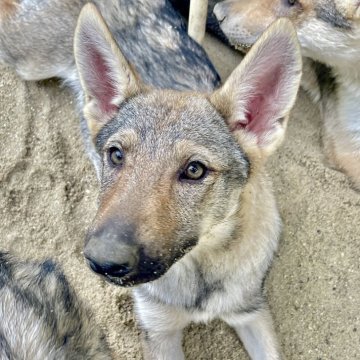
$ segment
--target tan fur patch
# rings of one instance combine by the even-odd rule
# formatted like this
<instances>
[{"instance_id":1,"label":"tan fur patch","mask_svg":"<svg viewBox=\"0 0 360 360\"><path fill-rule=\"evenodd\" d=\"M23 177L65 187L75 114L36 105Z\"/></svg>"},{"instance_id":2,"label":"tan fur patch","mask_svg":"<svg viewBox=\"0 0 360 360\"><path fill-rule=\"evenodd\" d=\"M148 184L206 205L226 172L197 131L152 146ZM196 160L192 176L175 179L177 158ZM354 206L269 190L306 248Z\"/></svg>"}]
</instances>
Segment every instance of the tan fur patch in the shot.
<instances>
[{"instance_id":1,"label":"tan fur patch","mask_svg":"<svg viewBox=\"0 0 360 360\"><path fill-rule=\"evenodd\" d=\"M18 1L14 0L0 0L0 21L3 20L12 15L16 12L17 7L19 6Z\"/></svg>"},{"instance_id":2,"label":"tan fur patch","mask_svg":"<svg viewBox=\"0 0 360 360\"><path fill-rule=\"evenodd\" d=\"M356 154L355 152L339 152L336 148L336 146L333 139L328 136L324 138L324 148L325 152L326 160L329 166L346 174L350 179L352 183L356 190L360 191L360 154Z\"/></svg>"},{"instance_id":3,"label":"tan fur patch","mask_svg":"<svg viewBox=\"0 0 360 360\"><path fill-rule=\"evenodd\" d=\"M237 1L229 2L229 16L236 16L241 15L245 19L246 23L246 27L249 32L258 32L258 26L264 26L264 31L267 24L272 23L276 18L276 14L272 11L276 1L270 0L251 1L243 0L239 0Z\"/></svg>"},{"instance_id":4,"label":"tan fur patch","mask_svg":"<svg viewBox=\"0 0 360 360\"><path fill-rule=\"evenodd\" d=\"M300 23L309 16L314 13L314 11L316 0L300 0L300 5L285 15L281 9L283 8L282 0L258 0L254 1L242 0L236 0L234 1L229 1L228 6L228 16L231 17L241 16L243 27L250 33L254 34L263 32L270 24L280 17L287 17L296 25Z\"/></svg>"},{"instance_id":5,"label":"tan fur patch","mask_svg":"<svg viewBox=\"0 0 360 360\"><path fill-rule=\"evenodd\" d=\"M337 8L342 14L344 16L348 19L358 19L359 17L359 11L360 5L358 0L335 0L335 3Z\"/></svg>"},{"instance_id":6,"label":"tan fur patch","mask_svg":"<svg viewBox=\"0 0 360 360\"><path fill-rule=\"evenodd\" d=\"M142 212L139 230L141 239L147 242L149 254L151 256L155 256L161 253L166 253L173 248L173 234L177 224L173 215L174 208L172 199L169 195L171 186L171 180L166 184L163 183L156 188L154 192L157 195L147 199L146 204ZM175 208L177 212L179 209ZM151 230L151 233L147 233Z\"/></svg>"},{"instance_id":7,"label":"tan fur patch","mask_svg":"<svg viewBox=\"0 0 360 360\"><path fill-rule=\"evenodd\" d=\"M360 191L360 154L356 155L352 153L344 153L342 154L338 154L338 162L340 163L341 169L344 173L348 175L353 185L356 189Z\"/></svg>"},{"instance_id":8,"label":"tan fur patch","mask_svg":"<svg viewBox=\"0 0 360 360\"><path fill-rule=\"evenodd\" d=\"M172 203L172 198L169 196L171 184L170 180L167 185L163 183L153 190L153 195L144 198L140 188L137 194L131 191L131 201L125 209L123 206L119 207L119 204L127 203L122 198L122 194L129 193L126 182L127 174L125 169L121 179L117 180L116 185L109 189L101 200L101 204L97 216L98 221L96 225L98 227L117 217L120 210L122 218L127 222L132 224L136 224L136 231L139 243L143 245L148 256L156 257L160 255L165 258L171 255L170 252L173 246L171 233L172 235L177 224L171 211L174 207Z\"/></svg>"}]
</instances>

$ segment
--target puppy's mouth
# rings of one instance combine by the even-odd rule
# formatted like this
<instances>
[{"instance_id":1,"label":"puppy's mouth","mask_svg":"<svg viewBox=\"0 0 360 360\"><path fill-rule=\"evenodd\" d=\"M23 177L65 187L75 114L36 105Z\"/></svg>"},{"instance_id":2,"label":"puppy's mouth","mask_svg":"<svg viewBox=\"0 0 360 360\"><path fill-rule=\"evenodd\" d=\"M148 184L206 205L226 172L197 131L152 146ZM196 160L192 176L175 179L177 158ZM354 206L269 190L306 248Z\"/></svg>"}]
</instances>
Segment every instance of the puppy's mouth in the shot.
<instances>
[{"instance_id":1,"label":"puppy's mouth","mask_svg":"<svg viewBox=\"0 0 360 360\"><path fill-rule=\"evenodd\" d=\"M232 44L236 50L246 53L250 50L253 45L254 44L242 43L234 43L236 44Z\"/></svg>"},{"instance_id":2,"label":"puppy's mouth","mask_svg":"<svg viewBox=\"0 0 360 360\"><path fill-rule=\"evenodd\" d=\"M161 277L177 262L181 259L196 246L197 242L197 238L189 240L180 248L175 251L175 254L170 261L163 261L160 259L154 259L146 257L142 251L140 256L140 260L138 266L134 270L123 276L115 276L107 273L97 274L106 281L112 284L123 287L131 287L142 284L157 280Z\"/></svg>"},{"instance_id":3,"label":"puppy's mouth","mask_svg":"<svg viewBox=\"0 0 360 360\"><path fill-rule=\"evenodd\" d=\"M168 268L160 264L156 268L150 271L142 272L137 272L131 273L123 277L118 277L107 275L102 276L106 281L112 284L123 287L131 287L142 284L157 280L167 272Z\"/></svg>"}]
</instances>

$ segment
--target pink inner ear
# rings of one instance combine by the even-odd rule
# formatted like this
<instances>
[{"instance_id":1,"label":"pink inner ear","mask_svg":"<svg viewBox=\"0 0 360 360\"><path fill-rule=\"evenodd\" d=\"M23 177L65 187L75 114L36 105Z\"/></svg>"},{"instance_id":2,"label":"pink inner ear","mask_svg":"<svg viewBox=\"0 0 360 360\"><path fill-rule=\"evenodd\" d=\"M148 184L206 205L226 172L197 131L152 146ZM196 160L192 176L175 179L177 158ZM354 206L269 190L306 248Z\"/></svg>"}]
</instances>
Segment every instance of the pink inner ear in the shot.
<instances>
[{"instance_id":1,"label":"pink inner ear","mask_svg":"<svg viewBox=\"0 0 360 360\"><path fill-rule=\"evenodd\" d=\"M267 72L262 74L258 74L257 82L254 87L253 94L250 96L246 105L246 110L245 119L240 120L237 122L234 130L241 128L253 133L258 137L259 141L261 141L262 137L272 129L278 119L276 115L279 111L281 98L280 94L283 76L283 70L281 66L276 67L278 68L272 69L271 73Z\"/></svg>"},{"instance_id":2,"label":"pink inner ear","mask_svg":"<svg viewBox=\"0 0 360 360\"><path fill-rule=\"evenodd\" d=\"M266 98L266 94L264 95L256 95L252 97L248 106L246 114L246 124L245 129L259 135L263 133L268 130L269 124L267 111Z\"/></svg>"},{"instance_id":3,"label":"pink inner ear","mask_svg":"<svg viewBox=\"0 0 360 360\"><path fill-rule=\"evenodd\" d=\"M97 100L98 105L102 113L108 114L116 112L118 108L117 106L111 103L113 101L117 94L115 85L111 77L111 70L109 66L106 62L103 55L100 51L97 50L95 46L89 46L88 50L89 64L90 66L88 76L88 80L89 94Z\"/></svg>"}]
</instances>

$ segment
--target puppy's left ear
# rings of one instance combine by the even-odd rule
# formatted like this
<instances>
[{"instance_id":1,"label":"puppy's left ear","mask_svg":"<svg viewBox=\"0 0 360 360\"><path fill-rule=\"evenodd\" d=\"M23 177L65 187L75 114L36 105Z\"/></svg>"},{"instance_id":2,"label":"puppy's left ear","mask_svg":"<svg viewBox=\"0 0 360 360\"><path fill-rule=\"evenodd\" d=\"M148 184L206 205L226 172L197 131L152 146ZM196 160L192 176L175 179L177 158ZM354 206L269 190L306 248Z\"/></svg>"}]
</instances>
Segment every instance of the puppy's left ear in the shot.
<instances>
[{"instance_id":1,"label":"puppy's left ear","mask_svg":"<svg viewBox=\"0 0 360 360\"><path fill-rule=\"evenodd\" d=\"M235 138L249 155L253 154L258 158L267 158L280 144L284 136L288 115L295 101L300 83L302 71L302 63L300 49L294 28L289 20L281 19L270 26L255 44L248 54L227 80L224 85L211 96L210 100L218 111L223 116Z\"/></svg>"}]
</instances>

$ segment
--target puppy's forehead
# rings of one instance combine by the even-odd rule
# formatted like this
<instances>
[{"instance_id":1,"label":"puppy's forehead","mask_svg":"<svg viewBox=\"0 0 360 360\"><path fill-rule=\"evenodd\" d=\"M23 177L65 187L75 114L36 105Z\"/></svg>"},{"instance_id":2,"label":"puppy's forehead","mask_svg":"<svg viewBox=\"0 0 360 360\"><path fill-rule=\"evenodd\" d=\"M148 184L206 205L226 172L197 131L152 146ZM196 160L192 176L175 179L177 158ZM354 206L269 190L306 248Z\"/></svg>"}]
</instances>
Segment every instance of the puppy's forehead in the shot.
<instances>
[{"instance_id":1,"label":"puppy's forehead","mask_svg":"<svg viewBox=\"0 0 360 360\"><path fill-rule=\"evenodd\" d=\"M172 91L162 92L156 92L146 95L137 97L131 105L136 113L136 117L129 118L133 126L138 128L156 131L162 131L178 129L188 136L192 134L199 128L203 129L209 126L218 126L221 122L216 112L205 97L199 94L183 93Z\"/></svg>"},{"instance_id":2,"label":"puppy's forehead","mask_svg":"<svg viewBox=\"0 0 360 360\"><path fill-rule=\"evenodd\" d=\"M143 142L154 141L162 144L176 142L186 139L204 145L219 145L223 143L229 143L230 133L223 119L213 107L204 95L193 94L189 93L181 93L173 91L153 91L152 93L140 95L130 100L123 105L116 117L107 124L100 132L97 137L97 148L102 148L107 141L115 136L129 130L137 134L139 141Z\"/></svg>"}]
</instances>

